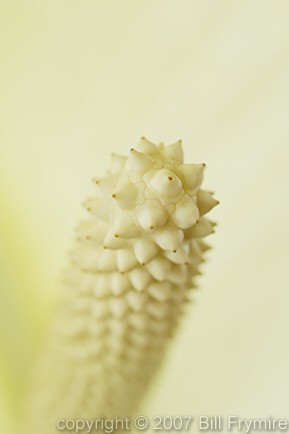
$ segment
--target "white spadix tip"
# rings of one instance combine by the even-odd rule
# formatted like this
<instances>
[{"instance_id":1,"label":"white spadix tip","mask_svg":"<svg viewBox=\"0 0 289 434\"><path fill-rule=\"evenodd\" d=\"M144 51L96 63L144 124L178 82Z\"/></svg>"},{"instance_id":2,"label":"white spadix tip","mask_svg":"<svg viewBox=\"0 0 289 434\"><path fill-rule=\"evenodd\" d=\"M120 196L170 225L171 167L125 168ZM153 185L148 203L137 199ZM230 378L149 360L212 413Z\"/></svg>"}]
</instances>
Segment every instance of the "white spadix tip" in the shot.
<instances>
[{"instance_id":1,"label":"white spadix tip","mask_svg":"<svg viewBox=\"0 0 289 434\"><path fill-rule=\"evenodd\" d=\"M72 251L65 281L65 288L43 359L42 365L34 370L35 378L29 386L27 428L21 430L26 434L56 434L55 421L61 417L67 420L72 417L79 417L83 420L90 420L92 416L126 415L130 418L135 414L148 384L155 375L157 367L161 364L170 339L174 335L188 299L189 290L195 286L206 251L209 247L203 242L203 238L214 232L215 223L207 219L205 214L218 203L209 192L200 189L205 164L184 164L181 140L166 147L163 143L156 145L143 137L136 148L132 147L127 156L112 154L108 177L94 178L96 194L85 202L85 206L89 213L77 228L77 240Z\"/></svg>"}]
</instances>

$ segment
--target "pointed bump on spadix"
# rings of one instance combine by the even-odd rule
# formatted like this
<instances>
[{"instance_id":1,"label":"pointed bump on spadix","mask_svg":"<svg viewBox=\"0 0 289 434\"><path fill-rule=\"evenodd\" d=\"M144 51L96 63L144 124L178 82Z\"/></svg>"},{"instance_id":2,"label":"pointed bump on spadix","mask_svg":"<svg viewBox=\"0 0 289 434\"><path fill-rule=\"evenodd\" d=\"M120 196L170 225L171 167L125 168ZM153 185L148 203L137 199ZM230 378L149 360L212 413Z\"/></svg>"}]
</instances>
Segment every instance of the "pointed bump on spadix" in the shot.
<instances>
[{"instance_id":1,"label":"pointed bump on spadix","mask_svg":"<svg viewBox=\"0 0 289 434\"><path fill-rule=\"evenodd\" d=\"M152 156L158 152L158 149L156 145L148 140L147 138L143 137L141 137L140 141L137 147L138 150L144 153Z\"/></svg>"},{"instance_id":2,"label":"pointed bump on spadix","mask_svg":"<svg viewBox=\"0 0 289 434\"><path fill-rule=\"evenodd\" d=\"M203 178L203 174L205 166L205 163L196 164L192 163L190 164L183 164L178 167L178 173L183 183L184 188L190 190L197 190L200 186L202 182Z\"/></svg>"},{"instance_id":3,"label":"pointed bump on spadix","mask_svg":"<svg viewBox=\"0 0 289 434\"><path fill-rule=\"evenodd\" d=\"M152 234L153 239L157 243L160 248L166 251L177 251L183 241L184 237L183 231L179 229L172 226L172 227L168 228L165 230L161 231L157 231Z\"/></svg>"},{"instance_id":4,"label":"pointed bump on spadix","mask_svg":"<svg viewBox=\"0 0 289 434\"><path fill-rule=\"evenodd\" d=\"M152 158L148 155L142 152L137 151L135 148L131 148L130 151L129 156L128 158L125 166L127 170L132 172L137 171L144 171L149 165L152 161Z\"/></svg>"},{"instance_id":5,"label":"pointed bump on spadix","mask_svg":"<svg viewBox=\"0 0 289 434\"><path fill-rule=\"evenodd\" d=\"M182 141L180 140L178 140L178 141L174 143L163 148L162 152L164 156L175 161L175 162L179 164L183 163L184 154L183 153Z\"/></svg>"},{"instance_id":6,"label":"pointed bump on spadix","mask_svg":"<svg viewBox=\"0 0 289 434\"><path fill-rule=\"evenodd\" d=\"M129 181L123 181L117 185L112 195L112 198L116 200L118 204L123 210L127 210L132 208L135 205L137 196L137 190L133 183Z\"/></svg>"},{"instance_id":7,"label":"pointed bump on spadix","mask_svg":"<svg viewBox=\"0 0 289 434\"><path fill-rule=\"evenodd\" d=\"M169 170L164 168L156 171L150 180L149 185L159 194L165 196L172 196L178 194L182 189L182 184L180 180L177 175Z\"/></svg>"},{"instance_id":8,"label":"pointed bump on spadix","mask_svg":"<svg viewBox=\"0 0 289 434\"><path fill-rule=\"evenodd\" d=\"M197 193L197 202L200 213L200 215L203 215L207 213L213 208L219 204L219 201L215 199L214 198L210 192L205 190L199 189Z\"/></svg>"}]
</instances>

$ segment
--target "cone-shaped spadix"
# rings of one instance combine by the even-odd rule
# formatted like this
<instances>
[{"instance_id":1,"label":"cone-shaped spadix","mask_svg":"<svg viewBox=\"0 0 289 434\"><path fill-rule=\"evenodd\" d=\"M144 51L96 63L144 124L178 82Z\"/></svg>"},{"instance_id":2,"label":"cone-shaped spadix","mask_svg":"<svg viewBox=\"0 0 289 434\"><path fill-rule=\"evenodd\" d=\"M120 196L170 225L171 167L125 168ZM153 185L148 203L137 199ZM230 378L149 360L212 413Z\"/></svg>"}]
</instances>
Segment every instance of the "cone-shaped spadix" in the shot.
<instances>
[{"instance_id":1,"label":"cone-shaped spadix","mask_svg":"<svg viewBox=\"0 0 289 434\"><path fill-rule=\"evenodd\" d=\"M202 238L214 232L214 224L204 216L217 203L210 193L200 189L204 168L204 164L183 164L183 149L180 141L168 146L154 144L143 137L136 149L132 148L126 157L113 153L109 175L103 178L95 178L96 194L84 203L89 215L77 228L77 239L71 253L71 260L64 279L65 285L52 326L51 334L38 364L34 371L34 380L29 384L28 411L25 434L54 434L58 432L56 425L58 420L95 420L104 416L112 420L116 415L123 418L133 416L148 386L162 362L166 346L173 335L188 299L188 291L196 285L195 279L200 275L199 266L204 261L203 253L209 248Z\"/></svg>"}]
</instances>

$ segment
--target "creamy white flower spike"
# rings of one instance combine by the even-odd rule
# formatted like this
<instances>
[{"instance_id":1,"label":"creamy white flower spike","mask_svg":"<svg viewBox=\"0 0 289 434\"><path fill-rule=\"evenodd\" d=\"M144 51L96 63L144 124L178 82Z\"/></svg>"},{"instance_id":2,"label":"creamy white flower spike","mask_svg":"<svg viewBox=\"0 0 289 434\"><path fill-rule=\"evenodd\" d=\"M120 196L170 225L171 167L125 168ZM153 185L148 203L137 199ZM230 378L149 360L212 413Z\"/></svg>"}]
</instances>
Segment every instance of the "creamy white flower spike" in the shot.
<instances>
[{"instance_id":1,"label":"creamy white flower spike","mask_svg":"<svg viewBox=\"0 0 289 434\"><path fill-rule=\"evenodd\" d=\"M181 140L169 146L153 144L143 137L138 146L130 149L128 157L113 153L107 177L93 179L96 189L96 194L84 203L89 215L77 228L77 239L71 254L71 263L65 275L65 286L49 339L35 373L30 395L27 434L53 434L56 430L57 419L95 419L101 416L131 416L136 410L145 392L163 359L166 347L175 330L191 289L196 286L195 279L200 274L199 267L203 260L203 254L209 248L201 239L214 232L214 224L204 216L218 203L208 191L200 189L205 164L184 164Z\"/></svg>"}]
</instances>

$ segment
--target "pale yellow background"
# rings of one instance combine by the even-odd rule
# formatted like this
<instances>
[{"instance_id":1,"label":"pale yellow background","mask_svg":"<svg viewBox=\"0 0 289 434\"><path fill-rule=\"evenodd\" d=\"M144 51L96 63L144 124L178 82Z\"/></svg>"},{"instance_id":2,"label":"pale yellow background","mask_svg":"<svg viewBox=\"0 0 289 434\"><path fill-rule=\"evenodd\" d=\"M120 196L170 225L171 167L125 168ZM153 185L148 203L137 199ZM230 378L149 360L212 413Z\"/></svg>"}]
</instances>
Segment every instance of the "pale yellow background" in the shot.
<instances>
[{"instance_id":1,"label":"pale yellow background","mask_svg":"<svg viewBox=\"0 0 289 434\"><path fill-rule=\"evenodd\" d=\"M225 416L235 414L245 417L289 417L288 393L289 389L288 308L289 300L288 257L289 57L289 2L285 0L55 0L2 0L0 17L1 70L0 89L0 182L0 284L1 359L0 364L0 431L7 434L13 433L11 420L16 418L24 374L39 340L58 284L57 280L65 259L65 252L71 243L74 225L82 214L80 204L91 191L90 177L103 174L108 164L110 152L126 152L143 135L154 141L172 142L182 137L187 161L205 161L207 165L205 186L216 191L222 205L213 213L220 226L211 240L213 247L195 303L191 308L146 410L146 414L219 414Z\"/></svg>"}]
</instances>

